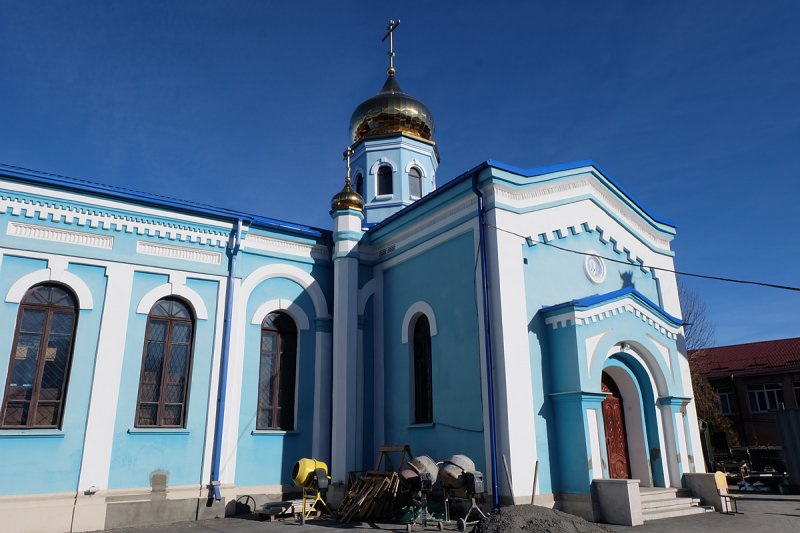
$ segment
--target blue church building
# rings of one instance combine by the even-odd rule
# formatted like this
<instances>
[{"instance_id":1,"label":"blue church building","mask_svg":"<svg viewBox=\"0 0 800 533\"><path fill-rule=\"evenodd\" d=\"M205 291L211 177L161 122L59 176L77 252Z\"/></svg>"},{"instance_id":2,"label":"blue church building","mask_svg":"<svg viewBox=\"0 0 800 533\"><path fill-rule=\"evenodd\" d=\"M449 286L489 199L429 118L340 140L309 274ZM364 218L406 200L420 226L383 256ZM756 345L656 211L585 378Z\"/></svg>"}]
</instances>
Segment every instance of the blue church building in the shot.
<instances>
[{"instance_id":1,"label":"blue church building","mask_svg":"<svg viewBox=\"0 0 800 533\"><path fill-rule=\"evenodd\" d=\"M330 464L333 485L344 483L350 471L371 469L381 444L409 444L414 452L442 460L454 454L467 454L485 474L490 492L505 503L530 503L537 463L536 502L596 520L604 481L635 489L682 487L684 474L704 471L671 248L676 226L645 209L591 160L540 168L520 168L490 159L437 187L438 153L431 110L401 89L392 67L380 92L357 107L351 118L348 183L332 179L331 228L318 228L0 164L0 382L3 386L0 416L0 520L12 531L89 531L129 525L216 516L291 493L291 467L300 457L314 457ZM513 483L513 495L503 468L505 460Z\"/></svg>"}]
</instances>

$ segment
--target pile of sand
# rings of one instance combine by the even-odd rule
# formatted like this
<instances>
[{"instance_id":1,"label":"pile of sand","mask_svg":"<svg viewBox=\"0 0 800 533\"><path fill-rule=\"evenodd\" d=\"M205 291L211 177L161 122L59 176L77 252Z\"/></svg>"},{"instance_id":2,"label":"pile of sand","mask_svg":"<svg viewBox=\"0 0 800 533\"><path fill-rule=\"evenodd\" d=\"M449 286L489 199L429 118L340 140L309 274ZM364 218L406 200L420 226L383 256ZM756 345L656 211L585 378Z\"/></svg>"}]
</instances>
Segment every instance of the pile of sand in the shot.
<instances>
[{"instance_id":1,"label":"pile of sand","mask_svg":"<svg viewBox=\"0 0 800 533\"><path fill-rule=\"evenodd\" d=\"M612 531L597 524L591 523L577 516L540 506L526 505L517 505L502 508L490 514L487 518L475 526L474 533L509 533L526 532L549 533L608 533Z\"/></svg>"}]
</instances>

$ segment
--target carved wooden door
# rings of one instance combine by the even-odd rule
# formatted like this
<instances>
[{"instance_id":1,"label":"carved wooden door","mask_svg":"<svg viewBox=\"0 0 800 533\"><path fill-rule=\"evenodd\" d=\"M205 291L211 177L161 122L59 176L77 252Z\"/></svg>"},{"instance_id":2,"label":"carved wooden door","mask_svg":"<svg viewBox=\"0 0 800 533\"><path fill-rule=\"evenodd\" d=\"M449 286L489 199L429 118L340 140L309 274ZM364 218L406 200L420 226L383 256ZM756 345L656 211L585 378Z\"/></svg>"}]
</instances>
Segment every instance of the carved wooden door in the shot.
<instances>
[{"instance_id":1,"label":"carved wooden door","mask_svg":"<svg viewBox=\"0 0 800 533\"><path fill-rule=\"evenodd\" d=\"M623 409L622 399L616 386L607 374L603 374L602 387L603 392L610 393L602 403L602 408L606 440L609 471L611 479L627 479L631 478Z\"/></svg>"}]
</instances>

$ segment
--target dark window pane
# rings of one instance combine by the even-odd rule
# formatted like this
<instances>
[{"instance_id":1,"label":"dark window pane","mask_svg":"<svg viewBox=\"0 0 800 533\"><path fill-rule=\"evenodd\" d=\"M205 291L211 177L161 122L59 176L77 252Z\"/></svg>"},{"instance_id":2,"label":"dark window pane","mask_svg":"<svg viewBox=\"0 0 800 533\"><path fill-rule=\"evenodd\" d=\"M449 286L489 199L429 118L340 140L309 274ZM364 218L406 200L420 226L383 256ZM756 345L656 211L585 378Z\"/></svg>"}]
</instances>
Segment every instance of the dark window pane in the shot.
<instances>
[{"instance_id":1,"label":"dark window pane","mask_svg":"<svg viewBox=\"0 0 800 533\"><path fill-rule=\"evenodd\" d=\"M186 409L186 397L188 385L188 373L191 363L193 323L188 307L179 300L169 298L158 301L152 308L148 321L139 390L139 401L137 411L136 426L162 426L179 427L184 425Z\"/></svg>"},{"instance_id":2,"label":"dark window pane","mask_svg":"<svg viewBox=\"0 0 800 533\"><path fill-rule=\"evenodd\" d=\"M414 328L414 343L413 347L414 357L414 423L429 423L433 421L432 410L432 369L430 328L428 319L423 315L418 318Z\"/></svg>"},{"instance_id":3,"label":"dark window pane","mask_svg":"<svg viewBox=\"0 0 800 533\"><path fill-rule=\"evenodd\" d=\"M409 172L409 193L411 196L420 197L422 196L422 176L420 172L417 168L412 167Z\"/></svg>"},{"instance_id":4,"label":"dark window pane","mask_svg":"<svg viewBox=\"0 0 800 533\"><path fill-rule=\"evenodd\" d=\"M294 428L294 401L296 386L296 353L297 329L292 319L284 313L272 313L266 317L262 325L261 350L259 373L257 416L256 424L258 429L279 429L290 430Z\"/></svg>"},{"instance_id":5,"label":"dark window pane","mask_svg":"<svg viewBox=\"0 0 800 533\"><path fill-rule=\"evenodd\" d=\"M60 286L45 284L30 289L22 299L19 311L5 391L6 406L2 421L2 427L58 427L61 419L63 401L66 394L66 380L69 370L73 340L73 334L77 317L76 300L69 291Z\"/></svg>"},{"instance_id":6,"label":"dark window pane","mask_svg":"<svg viewBox=\"0 0 800 533\"><path fill-rule=\"evenodd\" d=\"M39 334L44 333L44 323L47 312L44 310L38 309L22 308L22 317L20 327L20 332L37 333Z\"/></svg>"},{"instance_id":7,"label":"dark window pane","mask_svg":"<svg viewBox=\"0 0 800 533\"><path fill-rule=\"evenodd\" d=\"M70 312L54 312L51 318L49 330L50 330L50 334L60 334L71 335L73 331L74 321L74 313Z\"/></svg>"},{"instance_id":8,"label":"dark window pane","mask_svg":"<svg viewBox=\"0 0 800 533\"><path fill-rule=\"evenodd\" d=\"M387 195L393 193L392 170L390 166L384 165L379 167L377 176L378 188L378 195Z\"/></svg>"},{"instance_id":9,"label":"dark window pane","mask_svg":"<svg viewBox=\"0 0 800 533\"><path fill-rule=\"evenodd\" d=\"M264 333L262 336L261 350L264 352L274 352L276 348L276 335L272 333Z\"/></svg>"},{"instance_id":10,"label":"dark window pane","mask_svg":"<svg viewBox=\"0 0 800 533\"><path fill-rule=\"evenodd\" d=\"M172 337L171 342L176 343L186 343L190 342L192 328L190 323L181 323L177 322L173 324Z\"/></svg>"},{"instance_id":11,"label":"dark window pane","mask_svg":"<svg viewBox=\"0 0 800 533\"><path fill-rule=\"evenodd\" d=\"M356 192L363 198L364 195L363 178L362 174L359 173L356 177Z\"/></svg>"},{"instance_id":12,"label":"dark window pane","mask_svg":"<svg viewBox=\"0 0 800 533\"><path fill-rule=\"evenodd\" d=\"M155 341L166 342L168 323L169 322L160 320L151 320L148 325L147 332L147 340L151 341Z\"/></svg>"}]
</instances>

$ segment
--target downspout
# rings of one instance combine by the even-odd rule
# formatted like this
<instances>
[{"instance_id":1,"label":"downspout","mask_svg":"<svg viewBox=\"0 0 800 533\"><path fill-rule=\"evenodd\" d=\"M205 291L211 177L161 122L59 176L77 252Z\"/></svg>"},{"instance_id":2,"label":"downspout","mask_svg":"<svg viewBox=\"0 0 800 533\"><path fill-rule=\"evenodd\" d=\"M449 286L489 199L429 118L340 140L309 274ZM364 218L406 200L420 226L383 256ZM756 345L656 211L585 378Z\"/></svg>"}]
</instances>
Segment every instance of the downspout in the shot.
<instances>
[{"instance_id":1,"label":"downspout","mask_svg":"<svg viewBox=\"0 0 800 533\"><path fill-rule=\"evenodd\" d=\"M484 210L484 197L478 186L478 172L473 173L472 188L478 199L479 237L479 244L481 271L484 328L488 398L490 442L490 452L493 494L493 509L499 508L499 496L497 466L497 452L495 422L494 391L492 347L489 302L487 274Z\"/></svg>"},{"instance_id":2,"label":"downspout","mask_svg":"<svg viewBox=\"0 0 800 533\"><path fill-rule=\"evenodd\" d=\"M221 501L220 486L220 470L223 428L227 387L228 364L231 340L231 328L234 297L234 286L238 255L241 243L242 225L241 217L236 224L236 230L230 253L226 292L226 299L224 312L223 337L217 404L216 419L210 488L213 492L213 498L217 501Z\"/></svg>"}]
</instances>

